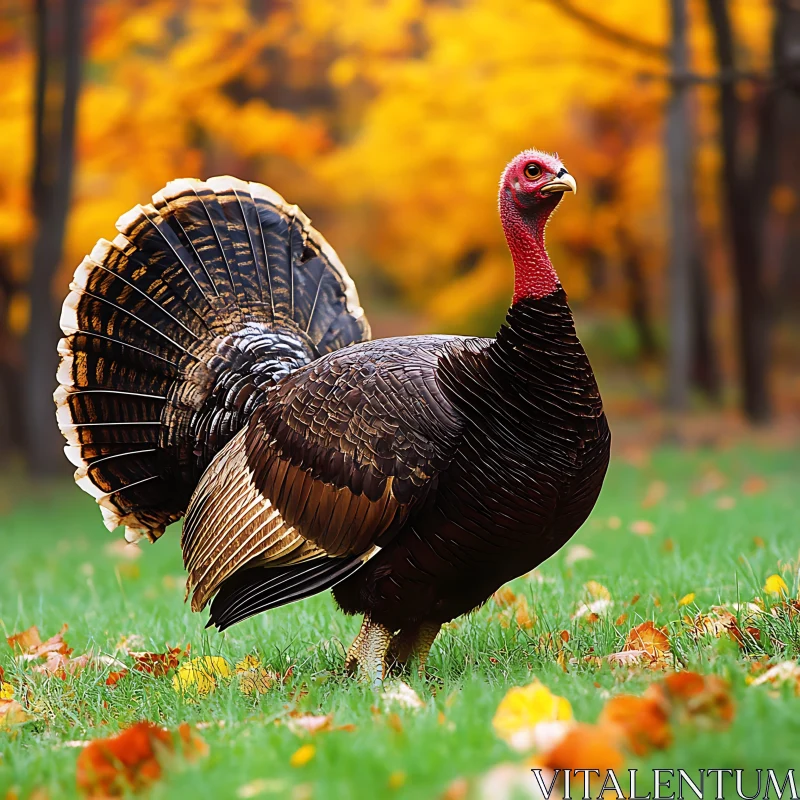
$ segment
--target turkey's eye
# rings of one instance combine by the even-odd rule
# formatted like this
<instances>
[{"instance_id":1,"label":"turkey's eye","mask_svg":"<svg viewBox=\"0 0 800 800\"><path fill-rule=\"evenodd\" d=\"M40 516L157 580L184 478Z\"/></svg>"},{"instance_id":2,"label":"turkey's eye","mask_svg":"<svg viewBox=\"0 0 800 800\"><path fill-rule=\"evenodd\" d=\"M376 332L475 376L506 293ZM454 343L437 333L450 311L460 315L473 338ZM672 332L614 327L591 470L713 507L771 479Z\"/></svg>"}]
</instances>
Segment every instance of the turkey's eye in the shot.
<instances>
[{"instance_id":1,"label":"turkey's eye","mask_svg":"<svg viewBox=\"0 0 800 800\"><path fill-rule=\"evenodd\" d=\"M541 176L542 172L542 168L538 164L534 163L529 163L524 169L525 177L531 180L534 180Z\"/></svg>"}]
</instances>

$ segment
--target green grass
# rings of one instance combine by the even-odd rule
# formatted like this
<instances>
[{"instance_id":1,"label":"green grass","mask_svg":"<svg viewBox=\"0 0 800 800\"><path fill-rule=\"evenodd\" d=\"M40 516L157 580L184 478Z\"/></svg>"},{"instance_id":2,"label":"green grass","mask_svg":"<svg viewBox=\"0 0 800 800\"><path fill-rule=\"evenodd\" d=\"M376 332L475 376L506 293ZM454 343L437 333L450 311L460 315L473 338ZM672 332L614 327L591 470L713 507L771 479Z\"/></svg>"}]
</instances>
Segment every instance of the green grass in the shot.
<instances>
[{"instance_id":1,"label":"green grass","mask_svg":"<svg viewBox=\"0 0 800 800\"><path fill-rule=\"evenodd\" d=\"M525 595L538 620L532 629L502 628L494 602L441 633L431 656L429 681L406 678L427 702L425 711L398 710L402 732L372 708L383 703L374 691L342 676L343 651L357 631L358 621L337 611L327 595L254 618L221 635L204 631L205 615L192 615L185 604L177 528L131 563L105 551L113 536L105 531L93 502L72 485L24 493L0 519L0 620L8 635L34 624L48 637L68 622L67 640L76 652L114 653L121 636L141 635L149 651L191 642L193 655L218 654L234 662L253 652L275 669L296 665L289 683L255 699L241 695L234 682L195 702L176 694L169 679L132 672L113 689L104 685L104 674L89 669L65 680L47 679L14 662L10 648L0 641L0 663L9 681L23 688L37 718L12 737L0 731L0 797L12 786L24 797L39 786L57 798L74 796L76 750L65 742L107 736L137 719L148 719L173 728L183 721L216 723L201 732L211 750L207 759L172 768L152 792L153 797L235 798L242 784L266 778L263 797L368 798L436 798L455 777L475 778L497 763L521 758L494 736L490 719L508 687L539 677L556 693L569 698L578 719L593 722L611 692L641 692L658 674L596 666L583 656L619 651L631 626L648 619L669 627L676 658L687 667L728 677L738 707L733 725L725 732L679 730L672 749L628 766L685 768L712 767L787 769L796 766L796 744L800 737L800 700L790 691L746 686L749 657L796 658L800 648L800 628L786 616L770 617L745 652L726 639L692 639L680 618L714 606L762 596L765 577L780 571L795 597L800 546L799 454L738 447L719 453L658 450L644 467L615 460L595 512L573 541L589 547L596 557L566 566L567 547L539 568L536 576L517 579L511 588ZM288 759L303 742L280 722L290 709L334 714L336 724L353 723L355 731L336 731L315 736L316 756L304 767L292 768ZM609 588L615 604L609 615L593 625L571 620L589 579ZM545 635L570 630L568 674L561 670ZM653 507L641 508L649 485L656 480L667 483L667 495ZM767 490L750 496L739 490L743 481L754 474L767 478ZM702 494L702 476L712 469L724 476L725 485ZM631 522L642 518L655 524L653 536L638 536L628 531ZM697 596L691 606L679 609L677 600L691 591ZM405 773L403 786L390 789L390 774ZM723 495L737 500L732 510L717 507ZM629 615L624 625L613 624L623 612Z\"/></svg>"}]
</instances>

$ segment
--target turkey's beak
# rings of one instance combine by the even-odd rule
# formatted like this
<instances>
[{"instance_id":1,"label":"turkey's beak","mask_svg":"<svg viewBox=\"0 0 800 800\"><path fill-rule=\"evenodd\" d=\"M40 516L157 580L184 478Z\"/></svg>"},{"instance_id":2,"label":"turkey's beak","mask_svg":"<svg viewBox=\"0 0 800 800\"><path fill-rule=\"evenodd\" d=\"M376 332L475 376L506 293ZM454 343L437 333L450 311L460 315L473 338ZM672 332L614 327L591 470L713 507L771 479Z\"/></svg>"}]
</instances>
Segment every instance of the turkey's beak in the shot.
<instances>
[{"instance_id":1,"label":"turkey's beak","mask_svg":"<svg viewBox=\"0 0 800 800\"><path fill-rule=\"evenodd\" d=\"M572 175L562 169L562 170L554 179L543 186L539 191L543 194L549 194L559 192L564 192L569 191L573 193L577 193L577 183Z\"/></svg>"}]
</instances>

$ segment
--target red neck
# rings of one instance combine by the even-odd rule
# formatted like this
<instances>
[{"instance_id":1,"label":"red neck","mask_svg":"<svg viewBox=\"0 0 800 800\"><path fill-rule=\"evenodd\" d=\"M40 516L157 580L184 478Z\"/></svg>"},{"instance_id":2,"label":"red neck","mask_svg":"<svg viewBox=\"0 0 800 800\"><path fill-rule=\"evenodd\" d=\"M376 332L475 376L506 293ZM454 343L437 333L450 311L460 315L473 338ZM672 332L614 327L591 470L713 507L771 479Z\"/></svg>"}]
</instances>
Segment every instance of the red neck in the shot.
<instances>
[{"instance_id":1,"label":"red neck","mask_svg":"<svg viewBox=\"0 0 800 800\"><path fill-rule=\"evenodd\" d=\"M499 202L501 219L508 246L511 253L515 271L515 278L513 304L524 298L540 299L556 291L560 285L558 278L545 248L544 233L546 222L558 202L558 197L539 203L535 209L520 208L512 195L512 190L506 189L501 191Z\"/></svg>"}]
</instances>

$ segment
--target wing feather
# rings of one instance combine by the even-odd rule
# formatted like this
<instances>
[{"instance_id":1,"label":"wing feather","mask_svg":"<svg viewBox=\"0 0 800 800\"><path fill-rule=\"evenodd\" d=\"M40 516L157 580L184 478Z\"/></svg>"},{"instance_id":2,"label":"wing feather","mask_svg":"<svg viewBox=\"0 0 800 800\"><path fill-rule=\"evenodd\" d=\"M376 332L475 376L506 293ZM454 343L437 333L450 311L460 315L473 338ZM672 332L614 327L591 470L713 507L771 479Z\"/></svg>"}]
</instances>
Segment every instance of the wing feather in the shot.
<instances>
[{"instance_id":1,"label":"wing feather","mask_svg":"<svg viewBox=\"0 0 800 800\"><path fill-rule=\"evenodd\" d=\"M193 610L201 609L217 591L219 595L212 606L212 623L223 628L247 616L327 588L350 574L384 545L436 488L438 473L448 465L461 435L461 421L434 377L439 357L444 354L447 337L411 337L366 343L329 354L282 380L244 429L218 455L201 478L191 502L182 540Z\"/></svg>"}]
</instances>

